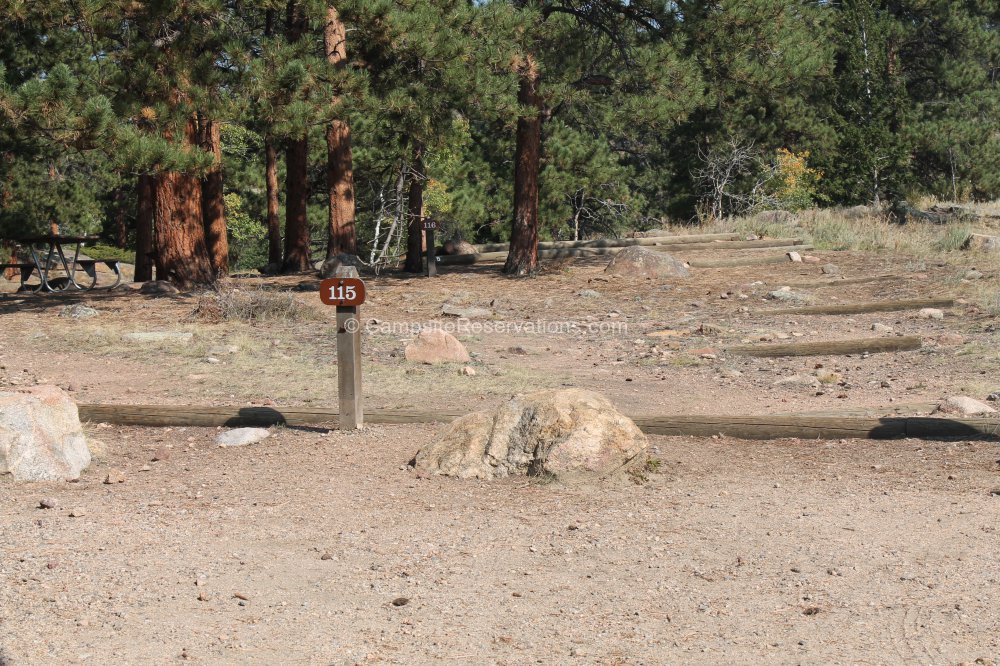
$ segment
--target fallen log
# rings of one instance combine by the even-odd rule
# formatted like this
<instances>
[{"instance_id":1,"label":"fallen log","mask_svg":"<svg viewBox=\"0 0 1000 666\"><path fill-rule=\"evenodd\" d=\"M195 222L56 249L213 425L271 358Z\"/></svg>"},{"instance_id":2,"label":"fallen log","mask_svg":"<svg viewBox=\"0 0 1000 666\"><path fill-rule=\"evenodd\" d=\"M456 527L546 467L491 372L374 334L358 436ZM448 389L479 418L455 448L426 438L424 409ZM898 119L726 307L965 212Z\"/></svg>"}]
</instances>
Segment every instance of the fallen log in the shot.
<instances>
[{"instance_id":1,"label":"fallen log","mask_svg":"<svg viewBox=\"0 0 1000 666\"><path fill-rule=\"evenodd\" d=\"M694 259L687 261L688 265L693 268L721 268L778 264L790 262L790 258L785 254L780 255L741 257L731 259L711 260Z\"/></svg>"},{"instance_id":2,"label":"fallen log","mask_svg":"<svg viewBox=\"0 0 1000 666\"><path fill-rule=\"evenodd\" d=\"M768 248L780 248L784 247L796 249L807 247L805 239L795 238L782 238L780 239L764 239L749 241L717 241L685 244L678 247L672 247L667 251L678 251L676 252L703 250L734 250ZM655 250L668 249L662 245L657 245L650 248Z\"/></svg>"},{"instance_id":3,"label":"fallen log","mask_svg":"<svg viewBox=\"0 0 1000 666\"><path fill-rule=\"evenodd\" d=\"M121 425L153 426L226 427L265 427L273 425L302 426L329 423L338 424L339 414L336 409L310 409L298 407L280 408L273 407L162 405L116 405L82 404L78 406L80 420ZM364 417L366 423L395 424L449 422L465 412L434 412L399 410L365 410Z\"/></svg>"},{"instance_id":4,"label":"fallen log","mask_svg":"<svg viewBox=\"0 0 1000 666\"><path fill-rule=\"evenodd\" d=\"M951 308L954 303L953 299L947 298L926 298L922 299L913 299L834 305L813 306L807 307L768 310L757 313L763 315L823 315L854 314L901 311L928 308Z\"/></svg>"},{"instance_id":5,"label":"fallen log","mask_svg":"<svg viewBox=\"0 0 1000 666\"><path fill-rule=\"evenodd\" d=\"M802 439L861 439L940 438L991 439L1000 437L1000 419L949 419L929 417L894 417L872 418L847 417L779 416L766 415L757 417L747 416L690 416L638 417L633 420L645 433L654 435L706 437L720 435L741 439L758 440L793 438Z\"/></svg>"},{"instance_id":6,"label":"fallen log","mask_svg":"<svg viewBox=\"0 0 1000 666\"><path fill-rule=\"evenodd\" d=\"M663 252L677 252L715 250L754 250L786 247L798 251L807 251L813 249L813 245L806 245L802 239L780 239L768 241L746 241L701 243L646 246L651 250ZM553 249L539 249L538 254L539 259L554 259L572 257L582 257L614 255L630 245L623 246L559 248ZM482 252L478 254L448 255L440 255L435 258L440 266L458 265L468 265L506 260L508 252L505 250L493 252ZM753 265L754 261L739 260L735 265ZM787 255L781 255L787 261Z\"/></svg>"},{"instance_id":7,"label":"fallen log","mask_svg":"<svg viewBox=\"0 0 1000 666\"><path fill-rule=\"evenodd\" d=\"M611 247L607 248L567 248L548 250L538 250L538 258L555 259L571 257L584 257L613 255L625 248L619 247ZM506 260L508 253L504 252L489 252L472 255L448 255L436 257L438 264L442 266L455 265L468 265Z\"/></svg>"},{"instance_id":8,"label":"fallen log","mask_svg":"<svg viewBox=\"0 0 1000 666\"><path fill-rule=\"evenodd\" d=\"M707 437L720 434L736 438L756 440L783 438L818 439L862 438L869 439L956 437L967 439L1000 437L1000 419L951 419L927 417L890 417L878 418L762 415L758 416L703 416L672 415L668 416L637 416L632 419L645 433L654 435ZM163 427L236 427L284 425L293 427L326 424L336 426L339 414L334 410L294 408L220 406L109 405L83 404L78 406L81 420L119 425ZM461 416L461 412L440 412L397 410L371 410L364 413L367 423L396 424L445 423Z\"/></svg>"},{"instance_id":9,"label":"fallen log","mask_svg":"<svg viewBox=\"0 0 1000 666\"><path fill-rule=\"evenodd\" d=\"M796 238L766 238L750 241L742 240L735 234L699 234L701 235L643 238L601 238L583 241L539 241L538 250L558 250L566 248L594 248L629 247L636 245L649 247L675 245L684 245L686 249L695 249L694 246L703 246L707 248L722 247L737 249L752 247L780 247L804 244L804 240ZM480 255L489 252L506 252L511 245L508 243L484 243L474 246Z\"/></svg>"},{"instance_id":10,"label":"fallen log","mask_svg":"<svg viewBox=\"0 0 1000 666\"><path fill-rule=\"evenodd\" d=\"M542 241L538 243L538 250L572 248L597 248L638 246L670 245L700 243L715 241L740 241L740 236L736 234L701 234L685 236L620 238L598 239L575 241ZM510 243L487 243L472 246L480 253L499 251L507 251Z\"/></svg>"},{"instance_id":11,"label":"fallen log","mask_svg":"<svg viewBox=\"0 0 1000 666\"><path fill-rule=\"evenodd\" d=\"M788 282L784 281L780 282L781 286L786 286L798 288L819 288L829 286L844 286L868 283L885 280L900 279L904 276L893 274L884 274L876 276L867 276L852 278L834 279L814 281Z\"/></svg>"},{"instance_id":12,"label":"fallen log","mask_svg":"<svg viewBox=\"0 0 1000 666\"><path fill-rule=\"evenodd\" d=\"M759 357L779 357L836 355L908 351L918 349L922 346L921 338L913 336L887 337L834 341L736 346L727 348L726 352L737 355Z\"/></svg>"},{"instance_id":13,"label":"fallen log","mask_svg":"<svg viewBox=\"0 0 1000 666\"><path fill-rule=\"evenodd\" d=\"M736 240L745 238L745 236L735 233L721 233L693 234L679 235L669 230L658 229L641 232L635 232L634 236L637 238L656 238L665 240L684 239L721 240L729 239Z\"/></svg>"}]
</instances>

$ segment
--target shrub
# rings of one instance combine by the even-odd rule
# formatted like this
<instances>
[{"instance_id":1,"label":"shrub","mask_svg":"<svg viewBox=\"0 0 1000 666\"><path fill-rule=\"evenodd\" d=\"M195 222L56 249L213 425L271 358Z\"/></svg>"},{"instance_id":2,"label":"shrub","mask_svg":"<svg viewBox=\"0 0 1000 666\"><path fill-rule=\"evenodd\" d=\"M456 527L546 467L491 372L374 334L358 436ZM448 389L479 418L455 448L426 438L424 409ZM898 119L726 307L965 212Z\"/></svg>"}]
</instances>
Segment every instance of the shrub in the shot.
<instances>
[{"instance_id":1,"label":"shrub","mask_svg":"<svg viewBox=\"0 0 1000 666\"><path fill-rule=\"evenodd\" d=\"M197 318L213 322L226 321L238 321L252 323L270 321L295 321L314 320L319 317L315 310L300 303L291 293L270 291L260 289L251 291L229 290L220 290L206 294L201 297L194 313Z\"/></svg>"}]
</instances>

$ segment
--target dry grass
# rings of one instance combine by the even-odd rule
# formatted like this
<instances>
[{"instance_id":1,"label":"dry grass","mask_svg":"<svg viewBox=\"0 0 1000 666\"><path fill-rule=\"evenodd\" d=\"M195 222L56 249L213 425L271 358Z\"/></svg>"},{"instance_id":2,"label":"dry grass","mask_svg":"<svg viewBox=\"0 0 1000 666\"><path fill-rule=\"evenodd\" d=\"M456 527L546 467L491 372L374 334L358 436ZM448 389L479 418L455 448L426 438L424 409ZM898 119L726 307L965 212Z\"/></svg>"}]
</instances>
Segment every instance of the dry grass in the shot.
<instances>
[{"instance_id":1,"label":"dry grass","mask_svg":"<svg viewBox=\"0 0 1000 666\"><path fill-rule=\"evenodd\" d=\"M214 323L226 321L252 323L283 321L293 322L314 321L320 318L315 309L298 301L292 293L259 289L246 291L237 289L221 287L217 290L202 295L192 315L198 320Z\"/></svg>"},{"instance_id":2,"label":"dry grass","mask_svg":"<svg viewBox=\"0 0 1000 666\"><path fill-rule=\"evenodd\" d=\"M812 209L795 215L767 213L748 217L723 219L697 229L697 233L730 232L768 237L801 237L822 252L855 251L888 254L907 259L914 272L923 272L928 264L948 264L956 267L956 277L949 286L955 287L956 295L975 303L990 315L1000 315L1000 253L964 249L970 234L978 230L988 230L997 222L990 217L972 221L963 220L948 224L933 224L925 222L896 223L881 215L863 214L854 209ZM984 215L1000 215L1000 202L989 204L960 204ZM961 278L969 268L975 268L986 275L985 279L970 281ZM934 205L949 206L945 202L919 202L922 209ZM696 232L689 227L678 227L678 233Z\"/></svg>"}]
</instances>

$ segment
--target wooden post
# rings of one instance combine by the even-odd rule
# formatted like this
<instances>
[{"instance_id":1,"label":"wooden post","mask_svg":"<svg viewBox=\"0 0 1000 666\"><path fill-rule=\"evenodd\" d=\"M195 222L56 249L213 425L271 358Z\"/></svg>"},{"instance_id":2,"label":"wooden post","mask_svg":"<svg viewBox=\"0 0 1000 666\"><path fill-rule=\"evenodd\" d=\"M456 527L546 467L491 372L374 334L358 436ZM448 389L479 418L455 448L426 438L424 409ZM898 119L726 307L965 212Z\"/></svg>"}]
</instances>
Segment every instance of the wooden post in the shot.
<instances>
[{"instance_id":1,"label":"wooden post","mask_svg":"<svg viewBox=\"0 0 1000 666\"><path fill-rule=\"evenodd\" d=\"M340 429L347 430L361 429L363 425L363 412L361 378L361 354L359 306L339 306L336 308L339 409L339 419Z\"/></svg>"},{"instance_id":2,"label":"wooden post","mask_svg":"<svg viewBox=\"0 0 1000 666\"><path fill-rule=\"evenodd\" d=\"M361 337L359 311L359 305L336 305L339 412L339 425L341 430L354 430L363 428L363 407L361 353ZM358 271L352 266L339 266L333 278L359 278Z\"/></svg>"},{"instance_id":3,"label":"wooden post","mask_svg":"<svg viewBox=\"0 0 1000 666\"><path fill-rule=\"evenodd\" d=\"M429 277L436 277L436 265L434 232L436 228L436 221L429 218L424 220L423 225L426 237L426 256L427 262L426 275Z\"/></svg>"}]
</instances>

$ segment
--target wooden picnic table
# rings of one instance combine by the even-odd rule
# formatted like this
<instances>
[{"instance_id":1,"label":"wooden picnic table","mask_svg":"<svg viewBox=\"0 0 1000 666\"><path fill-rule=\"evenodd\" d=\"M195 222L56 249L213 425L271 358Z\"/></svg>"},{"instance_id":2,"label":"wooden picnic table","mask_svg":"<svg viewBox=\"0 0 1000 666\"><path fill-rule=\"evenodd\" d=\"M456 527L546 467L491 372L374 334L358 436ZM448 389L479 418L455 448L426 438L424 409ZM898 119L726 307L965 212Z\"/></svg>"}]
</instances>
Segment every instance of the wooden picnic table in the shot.
<instances>
[{"instance_id":1,"label":"wooden picnic table","mask_svg":"<svg viewBox=\"0 0 1000 666\"><path fill-rule=\"evenodd\" d=\"M70 236L55 234L49 234L13 239L16 245L27 249L28 257L25 261L4 264L0 264L0 271L15 269L20 272L20 280L22 288L35 292L53 292L65 290L71 287L80 290L89 290L97 287L96 265L103 262L116 276L115 282L108 288L113 289L120 284L122 277L118 260L96 260L80 257L82 247L99 239L95 236ZM89 278L89 284L82 284L77 278L80 271ZM27 283L33 276L37 276L39 282L36 286ZM53 271L66 273L57 277L52 276ZM72 246L72 258L67 258Z\"/></svg>"}]
</instances>

